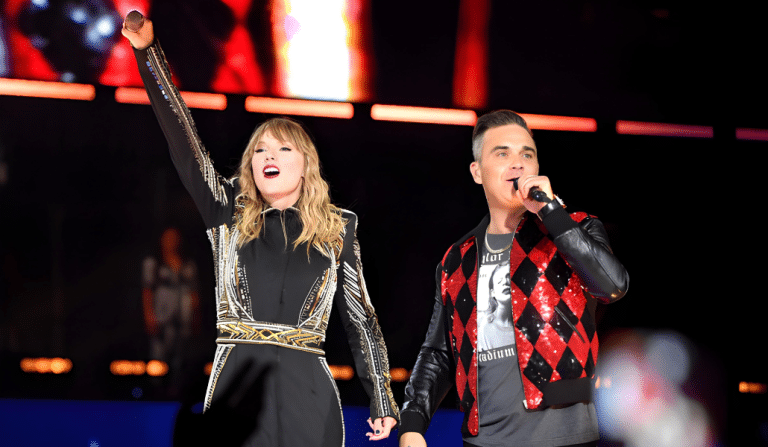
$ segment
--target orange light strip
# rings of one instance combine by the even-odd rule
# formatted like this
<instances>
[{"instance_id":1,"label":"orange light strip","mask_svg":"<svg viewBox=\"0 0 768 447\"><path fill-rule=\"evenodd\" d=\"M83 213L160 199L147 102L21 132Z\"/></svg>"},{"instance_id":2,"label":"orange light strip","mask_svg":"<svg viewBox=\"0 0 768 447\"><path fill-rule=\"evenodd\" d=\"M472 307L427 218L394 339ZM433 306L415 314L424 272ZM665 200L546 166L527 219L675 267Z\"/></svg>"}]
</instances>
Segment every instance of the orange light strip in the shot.
<instances>
[{"instance_id":1,"label":"orange light strip","mask_svg":"<svg viewBox=\"0 0 768 447\"><path fill-rule=\"evenodd\" d=\"M766 394L768 391L768 385L761 383L743 382L739 382L739 392L746 394Z\"/></svg>"},{"instance_id":2,"label":"orange light strip","mask_svg":"<svg viewBox=\"0 0 768 447\"><path fill-rule=\"evenodd\" d=\"M136 375L138 376L146 374L155 377L164 376L168 374L169 370L168 364L159 360L151 360L147 362L142 361L120 360L115 360L110 363L110 370L113 375L125 376L128 375Z\"/></svg>"},{"instance_id":3,"label":"orange light strip","mask_svg":"<svg viewBox=\"0 0 768 447\"><path fill-rule=\"evenodd\" d=\"M616 124L616 130L618 134L633 135L668 136L677 137L708 138L713 138L713 127L709 126L683 125L633 121L625 121L619 120Z\"/></svg>"},{"instance_id":4,"label":"orange light strip","mask_svg":"<svg viewBox=\"0 0 768 447\"><path fill-rule=\"evenodd\" d=\"M329 365L329 369L335 380L351 380L354 376L354 369L348 365ZM392 368L390 371L390 377L393 382L406 382L410 377L410 371L404 368Z\"/></svg>"},{"instance_id":5,"label":"orange light strip","mask_svg":"<svg viewBox=\"0 0 768 447\"><path fill-rule=\"evenodd\" d=\"M182 91L180 93L188 107L193 108L215 110L225 110L227 106L227 97L223 94ZM115 99L118 103L135 104L150 104L148 96L144 88L124 87L118 87L115 92Z\"/></svg>"},{"instance_id":6,"label":"orange light strip","mask_svg":"<svg viewBox=\"0 0 768 447\"><path fill-rule=\"evenodd\" d=\"M143 361L115 360L110 363L110 370L113 375L123 376L130 375L142 375L146 373L146 363Z\"/></svg>"},{"instance_id":7,"label":"orange light strip","mask_svg":"<svg viewBox=\"0 0 768 447\"><path fill-rule=\"evenodd\" d=\"M768 130L764 129L744 128L736 128L736 139L743 140L764 141L768 141Z\"/></svg>"},{"instance_id":8,"label":"orange light strip","mask_svg":"<svg viewBox=\"0 0 768 447\"><path fill-rule=\"evenodd\" d=\"M159 360L150 360L146 366L146 372L148 376L158 377L167 375L169 371L169 367L167 363Z\"/></svg>"},{"instance_id":9,"label":"orange light strip","mask_svg":"<svg viewBox=\"0 0 768 447\"><path fill-rule=\"evenodd\" d=\"M73 362L69 359L56 357L58 358L23 358L20 362L20 366L21 370L27 373L35 373L46 374L50 373L55 374L62 374L70 372L73 366Z\"/></svg>"},{"instance_id":10,"label":"orange light strip","mask_svg":"<svg viewBox=\"0 0 768 447\"><path fill-rule=\"evenodd\" d=\"M391 368L390 371L390 377L393 382L407 382L410 377L410 371L404 368Z\"/></svg>"},{"instance_id":11,"label":"orange light strip","mask_svg":"<svg viewBox=\"0 0 768 447\"><path fill-rule=\"evenodd\" d=\"M64 99L83 100L90 101L95 98L95 89L94 85L69 83L0 78L0 95Z\"/></svg>"},{"instance_id":12,"label":"orange light strip","mask_svg":"<svg viewBox=\"0 0 768 447\"><path fill-rule=\"evenodd\" d=\"M371 116L374 120L408 122L436 124L444 124L474 126L477 120L477 116L475 112L471 110L434 108L421 107L388 105L374 104L371 109Z\"/></svg>"},{"instance_id":13,"label":"orange light strip","mask_svg":"<svg viewBox=\"0 0 768 447\"><path fill-rule=\"evenodd\" d=\"M291 115L311 116L350 119L354 116L354 106L350 103L327 101L273 98L265 97L248 96L245 101L245 108L247 112Z\"/></svg>"},{"instance_id":14,"label":"orange light strip","mask_svg":"<svg viewBox=\"0 0 768 447\"><path fill-rule=\"evenodd\" d=\"M591 132L597 132L597 124L596 120L592 118L546 115L519 113L524 118L530 129L566 131Z\"/></svg>"},{"instance_id":15,"label":"orange light strip","mask_svg":"<svg viewBox=\"0 0 768 447\"><path fill-rule=\"evenodd\" d=\"M354 376L354 371L352 367L347 365L329 365L329 369L332 375L335 380L351 380Z\"/></svg>"}]
</instances>

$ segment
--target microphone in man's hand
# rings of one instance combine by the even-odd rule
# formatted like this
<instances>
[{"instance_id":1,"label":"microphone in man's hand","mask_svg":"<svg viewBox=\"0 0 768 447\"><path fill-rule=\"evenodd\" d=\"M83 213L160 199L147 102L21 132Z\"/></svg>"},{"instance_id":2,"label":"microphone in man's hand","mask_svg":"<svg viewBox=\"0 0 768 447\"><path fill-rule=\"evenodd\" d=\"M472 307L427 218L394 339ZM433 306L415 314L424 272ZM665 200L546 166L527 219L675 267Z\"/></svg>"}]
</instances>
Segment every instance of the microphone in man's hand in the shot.
<instances>
[{"instance_id":1,"label":"microphone in man's hand","mask_svg":"<svg viewBox=\"0 0 768 447\"><path fill-rule=\"evenodd\" d=\"M144 23L144 17L139 11L133 10L128 13L125 19L125 27L128 31L133 32L138 32L142 27Z\"/></svg>"},{"instance_id":2,"label":"microphone in man's hand","mask_svg":"<svg viewBox=\"0 0 768 447\"><path fill-rule=\"evenodd\" d=\"M540 190L537 186L533 186L529 192L529 196L536 201L549 204L550 200L544 191ZM516 192L519 188L518 187L518 182L519 178L513 179L513 185Z\"/></svg>"}]
</instances>

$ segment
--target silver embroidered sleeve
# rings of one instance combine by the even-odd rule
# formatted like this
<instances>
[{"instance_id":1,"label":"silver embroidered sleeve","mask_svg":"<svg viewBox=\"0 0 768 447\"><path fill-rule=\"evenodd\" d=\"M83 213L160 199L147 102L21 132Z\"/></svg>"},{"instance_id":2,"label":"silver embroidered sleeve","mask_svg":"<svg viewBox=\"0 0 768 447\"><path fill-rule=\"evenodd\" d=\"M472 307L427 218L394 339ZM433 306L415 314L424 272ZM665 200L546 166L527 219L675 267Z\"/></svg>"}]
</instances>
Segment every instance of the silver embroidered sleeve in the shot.
<instances>
[{"instance_id":1,"label":"silver embroidered sleeve","mask_svg":"<svg viewBox=\"0 0 768 447\"><path fill-rule=\"evenodd\" d=\"M190 147L199 166L204 181L208 186L215 200L225 206L229 201L222 183L227 181L215 171L211 158L201 142L189 109L183 100L177 88L172 82L170 71L164 54L160 46L156 43L148 48L147 55L151 68L152 73L156 80L163 96L175 114L187 138Z\"/></svg>"},{"instance_id":2,"label":"silver embroidered sleeve","mask_svg":"<svg viewBox=\"0 0 768 447\"><path fill-rule=\"evenodd\" d=\"M388 357L385 342L367 291L363 275L358 242L355 237L353 248L355 257L355 265L343 262L344 285L344 294L348 309L350 319L358 331L360 347L368 370L367 373L373 385L372 394L372 406L378 416L393 415L399 418L398 408L391 389Z\"/></svg>"}]
</instances>

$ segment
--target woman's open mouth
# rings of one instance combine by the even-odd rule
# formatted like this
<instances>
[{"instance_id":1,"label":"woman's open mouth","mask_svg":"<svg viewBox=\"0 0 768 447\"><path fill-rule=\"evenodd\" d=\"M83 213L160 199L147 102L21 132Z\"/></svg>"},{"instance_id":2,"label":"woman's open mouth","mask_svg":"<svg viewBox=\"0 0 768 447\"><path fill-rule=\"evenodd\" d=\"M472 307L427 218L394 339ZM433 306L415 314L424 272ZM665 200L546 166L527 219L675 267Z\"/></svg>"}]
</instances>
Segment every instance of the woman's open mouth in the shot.
<instances>
[{"instance_id":1,"label":"woman's open mouth","mask_svg":"<svg viewBox=\"0 0 768 447\"><path fill-rule=\"evenodd\" d=\"M265 178L270 179L274 178L278 176L280 172L278 168L276 166L272 165L268 165L264 167L263 172Z\"/></svg>"}]
</instances>

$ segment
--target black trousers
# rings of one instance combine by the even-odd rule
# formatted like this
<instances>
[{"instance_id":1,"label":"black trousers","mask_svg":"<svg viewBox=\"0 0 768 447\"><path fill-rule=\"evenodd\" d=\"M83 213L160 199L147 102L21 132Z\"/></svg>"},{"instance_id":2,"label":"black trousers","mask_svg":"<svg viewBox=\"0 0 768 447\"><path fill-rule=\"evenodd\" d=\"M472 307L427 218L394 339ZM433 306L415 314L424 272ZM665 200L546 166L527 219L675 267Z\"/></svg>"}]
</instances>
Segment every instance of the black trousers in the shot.
<instances>
[{"instance_id":1,"label":"black trousers","mask_svg":"<svg viewBox=\"0 0 768 447\"><path fill-rule=\"evenodd\" d=\"M315 354L269 345L253 345L239 344L232 347L220 346L214 364L221 367L213 372L206 399L210 401L210 407L201 417L209 434L214 437L212 445L255 447L343 447L344 441L343 414L335 383L323 357Z\"/></svg>"}]
</instances>

